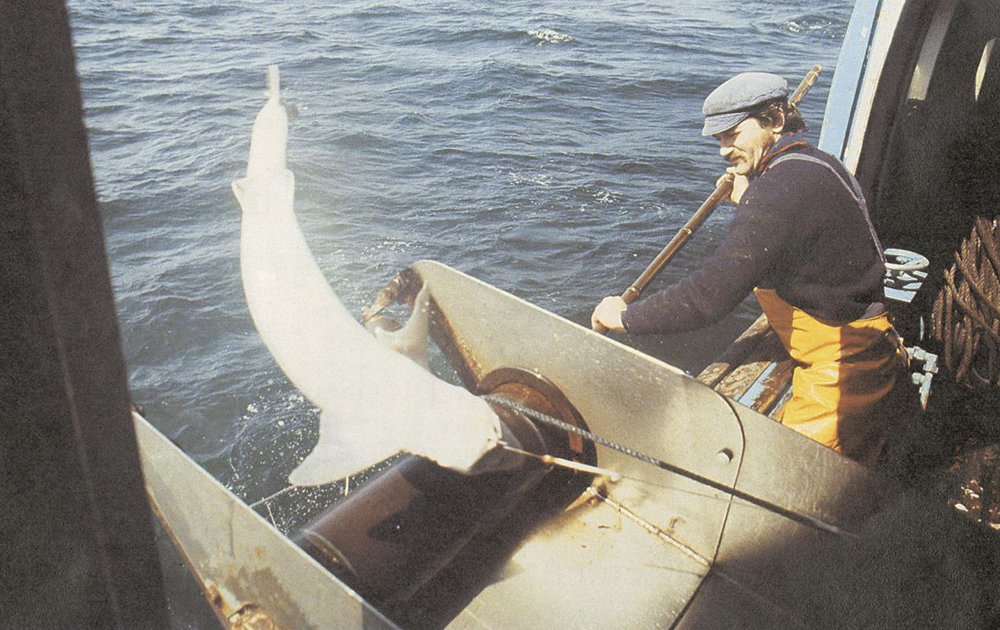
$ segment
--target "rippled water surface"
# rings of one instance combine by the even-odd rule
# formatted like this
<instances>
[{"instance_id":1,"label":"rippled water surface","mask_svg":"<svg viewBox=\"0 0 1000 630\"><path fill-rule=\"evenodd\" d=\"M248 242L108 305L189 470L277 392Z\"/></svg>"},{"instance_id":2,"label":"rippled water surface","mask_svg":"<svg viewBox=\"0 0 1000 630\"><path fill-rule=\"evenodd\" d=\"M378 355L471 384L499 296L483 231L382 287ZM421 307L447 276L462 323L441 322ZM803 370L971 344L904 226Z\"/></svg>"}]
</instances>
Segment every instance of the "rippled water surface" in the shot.
<instances>
[{"instance_id":1,"label":"rippled water surface","mask_svg":"<svg viewBox=\"0 0 1000 630\"><path fill-rule=\"evenodd\" d=\"M781 73L794 85L815 62L827 68L802 107L817 136L832 72L850 13L850 3L793 1L694 2L414 2L141 2L71 0L70 9L91 148L133 396L157 426L250 502L274 490L314 438L315 411L286 381L255 333L243 297L239 274L239 210L229 184L245 167L251 124L264 99L265 66L280 64L285 98L299 109L289 133L289 167L297 174L297 215L321 269L348 308L356 313L395 272L422 258L438 260L572 320L584 324L599 298L623 291L707 195L724 165L711 141L700 137L700 102L719 82L740 71L758 69ZM623 340L693 373L708 363L757 315L749 301L724 321L696 334ZM718 211L658 282L668 282L693 269L721 241L731 211ZM262 449L277 433L285 436L284 447Z\"/></svg>"}]
</instances>

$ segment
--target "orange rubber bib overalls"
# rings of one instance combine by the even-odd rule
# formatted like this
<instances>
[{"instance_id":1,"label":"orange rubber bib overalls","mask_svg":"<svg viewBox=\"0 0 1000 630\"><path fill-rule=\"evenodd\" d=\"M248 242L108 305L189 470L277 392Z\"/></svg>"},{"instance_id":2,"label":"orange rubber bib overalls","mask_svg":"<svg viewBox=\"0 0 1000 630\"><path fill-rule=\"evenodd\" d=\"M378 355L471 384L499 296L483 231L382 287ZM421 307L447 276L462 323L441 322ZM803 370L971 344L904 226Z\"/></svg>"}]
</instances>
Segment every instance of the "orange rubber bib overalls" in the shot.
<instances>
[{"instance_id":1,"label":"orange rubber bib overalls","mask_svg":"<svg viewBox=\"0 0 1000 630\"><path fill-rule=\"evenodd\" d=\"M770 324L796 364L792 379L792 396L779 414L778 420L786 426L849 457L869 466L874 464L886 440L891 418L898 412L893 394L898 379L905 377L906 355L886 312L844 324L820 320L782 300L774 290L757 288L755 294Z\"/></svg>"},{"instance_id":2,"label":"orange rubber bib overalls","mask_svg":"<svg viewBox=\"0 0 1000 630\"><path fill-rule=\"evenodd\" d=\"M876 305L860 319L845 323L821 320L783 300L775 290L756 288L754 292L770 324L797 365L793 373L791 398L779 413L778 420L786 426L859 462L871 466L878 457L887 438L891 420L898 412L897 382L905 378L907 363L906 352L884 309ZM881 256L881 246L868 218L867 207L855 180L849 186L871 230L873 238ZM827 165L809 156L789 155L778 159L805 159Z\"/></svg>"}]
</instances>

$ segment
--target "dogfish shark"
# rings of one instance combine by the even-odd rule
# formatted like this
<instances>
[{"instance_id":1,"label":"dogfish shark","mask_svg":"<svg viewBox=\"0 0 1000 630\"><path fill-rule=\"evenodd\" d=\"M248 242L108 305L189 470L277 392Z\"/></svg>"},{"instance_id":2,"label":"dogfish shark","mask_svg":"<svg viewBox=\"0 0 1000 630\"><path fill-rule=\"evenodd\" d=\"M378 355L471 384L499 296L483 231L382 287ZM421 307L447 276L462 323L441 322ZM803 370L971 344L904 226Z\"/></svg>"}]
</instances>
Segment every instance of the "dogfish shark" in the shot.
<instances>
[{"instance_id":1,"label":"dogfish shark","mask_svg":"<svg viewBox=\"0 0 1000 630\"><path fill-rule=\"evenodd\" d=\"M293 212L295 177L286 167L288 114L280 100L278 67L268 66L268 98L254 121L245 178L236 179L231 186L242 209L240 254L242 282L249 310L258 333L279 367L302 394L321 410L318 444L288 478L293 485L317 485L343 479L401 451L425 457L444 467L467 473L482 456L496 447L502 435L499 418L486 402L462 388L443 381L411 359L381 343L348 312L325 279L309 249ZM427 294L417 299L411 321L391 339L394 345L420 349L413 341L423 335L423 359L426 363Z\"/></svg>"}]
</instances>

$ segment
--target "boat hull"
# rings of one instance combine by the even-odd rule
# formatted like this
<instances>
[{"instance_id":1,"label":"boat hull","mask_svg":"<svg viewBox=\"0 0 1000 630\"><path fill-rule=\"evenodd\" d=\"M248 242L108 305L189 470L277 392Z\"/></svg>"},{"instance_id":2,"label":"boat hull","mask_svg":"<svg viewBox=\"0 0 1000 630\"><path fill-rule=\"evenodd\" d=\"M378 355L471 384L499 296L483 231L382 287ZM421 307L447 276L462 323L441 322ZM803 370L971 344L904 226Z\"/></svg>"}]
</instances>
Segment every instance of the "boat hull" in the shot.
<instances>
[{"instance_id":1,"label":"boat hull","mask_svg":"<svg viewBox=\"0 0 1000 630\"><path fill-rule=\"evenodd\" d=\"M954 541L968 537L949 514L836 453L723 396L679 370L436 262L422 261L407 270L396 283L401 299L426 285L431 293L432 334L467 387L477 392L481 380L502 367L534 371L560 390L595 435L643 454L643 458L603 445L596 445L596 465L622 475L616 483L600 476L567 508L520 533L459 604L449 602L444 613L421 617L402 615L408 626L464 628L527 627L592 628L641 627L788 627L822 625L825 620L873 611L863 606L845 612L846 597L878 603L878 610L900 613L920 604L899 594L894 579L920 570L922 590L943 594L959 605L977 588L964 563L935 563L928 559L966 554ZM138 417L136 421L150 498L222 618L249 611L267 614L277 627L394 627L393 623L281 534ZM650 461L676 466L674 473ZM719 489L729 486L745 499ZM435 601L418 593L413 601Z\"/></svg>"}]
</instances>

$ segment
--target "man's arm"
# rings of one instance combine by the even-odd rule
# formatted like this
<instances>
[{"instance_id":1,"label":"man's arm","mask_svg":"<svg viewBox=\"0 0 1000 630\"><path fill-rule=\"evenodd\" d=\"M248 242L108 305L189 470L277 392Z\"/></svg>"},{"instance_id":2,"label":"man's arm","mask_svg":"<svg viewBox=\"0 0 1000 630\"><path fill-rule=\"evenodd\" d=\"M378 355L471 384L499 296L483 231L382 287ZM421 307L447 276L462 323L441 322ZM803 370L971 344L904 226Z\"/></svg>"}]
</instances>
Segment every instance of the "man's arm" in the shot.
<instances>
[{"instance_id":1,"label":"man's arm","mask_svg":"<svg viewBox=\"0 0 1000 630\"><path fill-rule=\"evenodd\" d=\"M742 199L725 240L709 260L698 270L679 282L630 305L621 314L622 327L629 332L645 333L649 332L670 333L693 330L717 321L737 306L779 260L792 234L794 208L790 207L788 191L781 190L773 178L765 178L755 182Z\"/></svg>"}]
</instances>

